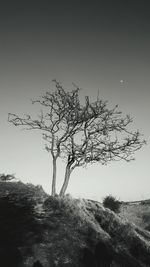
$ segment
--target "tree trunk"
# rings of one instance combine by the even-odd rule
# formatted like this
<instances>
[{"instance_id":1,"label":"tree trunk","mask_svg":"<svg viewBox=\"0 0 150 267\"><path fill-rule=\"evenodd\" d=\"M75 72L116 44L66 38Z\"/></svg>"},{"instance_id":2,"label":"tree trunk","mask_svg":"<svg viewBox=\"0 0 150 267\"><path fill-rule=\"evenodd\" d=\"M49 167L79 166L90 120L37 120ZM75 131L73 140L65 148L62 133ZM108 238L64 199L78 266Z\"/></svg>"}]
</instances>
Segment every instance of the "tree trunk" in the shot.
<instances>
[{"instance_id":1,"label":"tree trunk","mask_svg":"<svg viewBox=\"0 0 150 267\"><path fill-rule=\"evenodd\" d=\"M54 196L56 195L56 158L53 157L53 172L52 185L52 194L51 192L52 196Z\"/></svg>"},{"instance_id":2,"label":"tree trunk","mask_svg":"<svg viewBox=\"0 0 150 267\"><path fill-rule=\"evenodd\" d=\"M64 196L67 188L68 186L70 175L71 173L70 166L67 165L66 168L64 181L60 192L59 196Z\"/></svg>"}]
</instances>

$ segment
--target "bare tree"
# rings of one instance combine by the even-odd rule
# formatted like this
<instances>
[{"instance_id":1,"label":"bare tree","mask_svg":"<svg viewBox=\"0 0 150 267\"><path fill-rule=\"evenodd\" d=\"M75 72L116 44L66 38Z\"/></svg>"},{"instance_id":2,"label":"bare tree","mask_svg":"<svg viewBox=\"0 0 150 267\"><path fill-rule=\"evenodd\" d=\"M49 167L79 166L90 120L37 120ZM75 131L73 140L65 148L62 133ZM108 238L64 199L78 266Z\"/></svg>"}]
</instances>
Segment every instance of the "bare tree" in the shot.
<instances>
[{"instance_id":1,"label":"bare tree","mask_svg":"<svg viewBox=\"0 0 150 267\"><path fill-rule=\"evenodd\" d=\"M89 100L89 96L84 99L86 100L85 105L81 110L81 115L79 109L79 116L81 116L82 123L78 132L76 131L74 135L70 136L62 145L62 151L63 149L66 161L66 169L64 182L60 192L60 196L64 195L67 188L70 176L73 170L77 167L83 166L90 163L98 162L102 164L106 164L111 161L124 160L128 162L134 159L134 152L142 147L143 144L145 144L145 140L141 140L141 136L139 131L133 132L129 130L129 126L132 122L132 118L128 115L122 118L122 112L118 111L118 106L116 106L112 109L108 109L108 105L107 101L103 101L98 98L91 104Z\"/></svg>"},{"instance_id":2,"label":"bare tree","mask_svg":"<svg viewBox=\"0 0 150 267\"><path fill-rule=\"evenodd\" d=\"M79 88L75 86L75 89L70 92L66 92L63 88L60 83L53 79L56 88L55 92L47 91L45 95L44 95L38 100L31 101L33 104L38 103L43 106L43 108L37 119L32 119L30 115L27 115L23 118L22 118L15 114L9 113L8 116L8 121L12 123L15 126L24 126L28 130L38 130L42 131L43 139L47 142L45 147L47 151L51 153L53 162L53 166L52 189L52 195L55 196L56 192L56 164L57 160L61 155L61 146L67 139L75 134L79 129L82 122L78 117L78 114L80 109L79 94L78 96Z\"/></svg>"},{"instance_id":3,"label":"bare tree","mask_svg":"<svg viewBox=\"0 0 150 267\"><path fill-rule=\"evenodd\" d=\"M94 102L90 102L89 97L85 97L85 103L81 105L79 98L79 88L77 87L70 92L66 92L64 88L55 79L54 81L56 88L55 92L49 92L49 91L38 100L31 102L41 104L43 109L38 117L38 119L34 120L27 114L25 118L21 118L15 114L9 113L8 120L16 126L24 126L28 129L37 129L42 131L44 140L46 141L46 150L52 153L53 165L52 192L53 197L56 193L56 165L58 157L62 158L66 161L66 165L64 181L60 192L60 196L64 196L67 188L72 171L77 167L83 166L89 163L98 162L102 164L106 164L111 161L116 160L124 160L129 161L133 159L134 152L142 147L145 141L141 140L141 136L138 131L134 132L128 129L130 124L133 122L130 116L122 117L122 112L118 111L118 105L111 109L108 108L108 103L98 98Z\"/></svg>"}]
</instances>

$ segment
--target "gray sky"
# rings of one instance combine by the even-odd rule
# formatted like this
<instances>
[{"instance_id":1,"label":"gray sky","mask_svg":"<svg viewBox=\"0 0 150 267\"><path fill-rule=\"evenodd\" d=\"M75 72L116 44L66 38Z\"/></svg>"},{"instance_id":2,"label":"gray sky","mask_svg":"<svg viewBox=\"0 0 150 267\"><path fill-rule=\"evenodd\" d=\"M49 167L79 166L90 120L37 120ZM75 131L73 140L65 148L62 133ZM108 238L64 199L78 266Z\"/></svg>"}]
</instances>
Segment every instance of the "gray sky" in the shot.
<instances>
[{"instance_id":1,"label":"gray sky","mask_svg":"<svg viewBox=\"0 0 150 267\"><path fill-rule=\"evenodd\" d=\"M119 109L128 114L134 118L133 129L139 129L149 143L136 153L136 160L130 163L122 162L113 162L106 167L99 164L94 164L84 168L76 169L72 175L67 192L75 196L86 197L99 200L107 194L111 194L123 200L136 200L150 197L149 189L150 185L150 166L149 161L150 149L149 138L150 126L149 122L150 112L149 104L150 98L150 15L150 8L147 1L40 1L21 1L2 1L0 12L0 123L1 131L0 146L1 150L0 157L0 173L15 173L21 180L43 185L46 191L50 192L52 168L50 155L44 149L44 143L39 133L35 132L26 132L7 123L8 111L20 115L27 113L36 114L38 106L31 105L30 98L37 98L46 91L53 88L51 80L57 78L68 90L72 88L72 82L82 87L81 96L88 95L93 99L97 94L98 88L102 99L109 101L110 105L119 104ZM64 166L60 161L58 176L58 188L60 188L64 172Z\"/></svg>"}]
</instances>

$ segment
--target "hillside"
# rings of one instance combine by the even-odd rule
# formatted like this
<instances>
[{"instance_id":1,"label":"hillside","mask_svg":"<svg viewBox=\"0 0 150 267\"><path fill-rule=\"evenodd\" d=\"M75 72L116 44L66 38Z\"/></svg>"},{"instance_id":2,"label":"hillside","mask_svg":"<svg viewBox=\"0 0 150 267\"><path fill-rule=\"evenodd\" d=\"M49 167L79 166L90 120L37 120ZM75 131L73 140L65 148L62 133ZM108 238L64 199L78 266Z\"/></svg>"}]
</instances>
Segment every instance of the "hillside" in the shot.
<instances>
[{"instance_id":1,"label":"hillside","mask_svg":"<svg viewBox=\"0 0 150 267\"><path fill-rule=\"evenodd\" d=\"M0 266L5 267L85 267L121 267L146 267L150 266L150 233L146 231L118 216L109 210L102 207L100 203L89 200L81 199L73 199L68 196L64 198L55 197L51 197L44 193L42 188L31 185L24 185L23 183L5 182L0 182Z\"/></svg>"},{"instance_id":2,"label":"hillside","mask_svg":"<svg viewBox=\"0 0 150 267\"><path fill-rule=\"evenodd\" d=\"M146 200L142 201L122 203L121 208L121 215L129 220L129 222L133 223L145 229L146 230L150 231L150 200Z\"/></svg>"}]
</instances>

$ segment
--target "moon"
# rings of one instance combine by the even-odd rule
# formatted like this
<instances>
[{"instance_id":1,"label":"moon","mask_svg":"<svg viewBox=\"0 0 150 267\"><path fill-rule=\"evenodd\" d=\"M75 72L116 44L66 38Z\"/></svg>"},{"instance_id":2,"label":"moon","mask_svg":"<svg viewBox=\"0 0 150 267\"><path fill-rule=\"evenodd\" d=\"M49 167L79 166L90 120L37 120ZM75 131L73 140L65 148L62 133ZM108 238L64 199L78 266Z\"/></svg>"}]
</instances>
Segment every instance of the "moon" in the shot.
<instances>
[{"instance_id":1,"label":"moon","mask_svg":"<svg viewBox=\"0 0 150 267\"><path fill-rule=\"evenodd\" d=\"M120 83L124 83L124 79L123 81L121 78Z\"/></svg>"}]
</instances>

